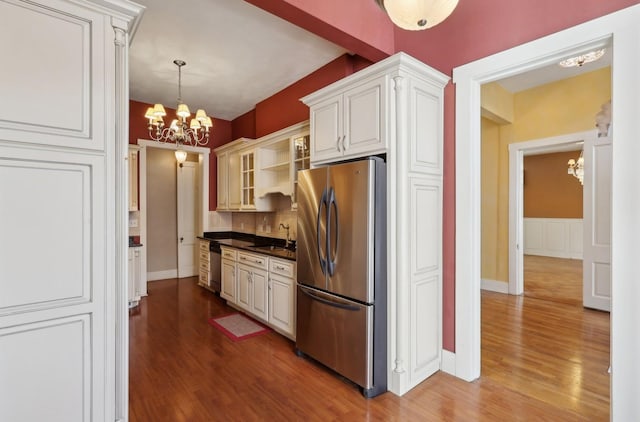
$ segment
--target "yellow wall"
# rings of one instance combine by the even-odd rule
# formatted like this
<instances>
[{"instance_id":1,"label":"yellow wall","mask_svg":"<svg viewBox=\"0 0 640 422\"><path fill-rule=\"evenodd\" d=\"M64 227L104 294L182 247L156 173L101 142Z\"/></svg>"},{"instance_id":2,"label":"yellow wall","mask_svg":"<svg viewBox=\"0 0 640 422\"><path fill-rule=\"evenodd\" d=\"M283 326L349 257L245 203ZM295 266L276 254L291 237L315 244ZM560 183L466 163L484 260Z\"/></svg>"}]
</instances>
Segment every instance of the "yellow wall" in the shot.
<instances>
[{"instance_id":1,"label":"yellow wall","mask_svg":"<svg viewBox=\"0 0 640 422\"><path fill-rule=\"evenodd\" d=\"M492 280L508 282L508 184L509 178L508 145L512 143L544 138L595 129L595 115L601 110L601 105L611 99L611 68L605 68L567 79L516 93L513 97L513 123L500 125L487 119L482 118L482 195L482 278ZM497 197L497 204L491 203L489 198L484 198L485 191L489 195ZM495 173L497 173L497 188L494 184ZM498 169L484 169L494 166Z\"/></svg>"},{"instance_id":2,"label":"yellow wall","mask_svg":"<svg viewBox=\"0 0 640 422\"><path fill-rule=\"evenodd\" d=\"M482 85L481 88L482 108L481 112L482 116L494 122L501 124L506 124L514 122L514 95L495 82Z\"/></svg>"}]
</instances>

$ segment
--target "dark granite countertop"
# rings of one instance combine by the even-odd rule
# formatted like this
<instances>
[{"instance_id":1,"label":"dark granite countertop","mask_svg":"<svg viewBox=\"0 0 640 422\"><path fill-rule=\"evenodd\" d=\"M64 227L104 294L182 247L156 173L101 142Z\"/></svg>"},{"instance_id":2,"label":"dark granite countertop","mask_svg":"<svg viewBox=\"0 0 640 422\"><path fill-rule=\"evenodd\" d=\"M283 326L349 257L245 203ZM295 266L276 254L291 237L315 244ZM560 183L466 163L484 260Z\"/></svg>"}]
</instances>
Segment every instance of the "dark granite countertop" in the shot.
<instances>
[{"instance_id":1,"label":"dark granite countertop","mask_svg":"<svg viewBox=\"0 0 640 422\"><path fill-rule=\"evenodd\" d=\"M202 236L198 236L198 238L211 241L223 246L227 246L251 252L258 253L275 257L295 261L296 259L296 251L285 248L286 243L285 239L271 238L235 232L205 232Z\"/></svg>"}]
</instances>

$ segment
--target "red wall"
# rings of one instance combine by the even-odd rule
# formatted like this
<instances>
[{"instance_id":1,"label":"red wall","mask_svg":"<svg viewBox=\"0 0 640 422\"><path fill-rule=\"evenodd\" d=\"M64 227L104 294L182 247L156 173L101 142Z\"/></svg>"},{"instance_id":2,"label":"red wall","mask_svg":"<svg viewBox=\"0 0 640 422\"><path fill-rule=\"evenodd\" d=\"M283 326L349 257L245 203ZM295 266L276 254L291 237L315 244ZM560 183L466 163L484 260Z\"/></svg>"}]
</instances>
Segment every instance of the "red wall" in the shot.
<instances>
[{"instance_id":1,"label":"red wall","mask_svg":"<svg viewBox=\"0 0 640 422\"><path fill-rule=\"evenodd\" d=\"M263 136L305 120L309 120L309 108L301 102L300 98L347 76L371 64L371 62L358 56L352 56L345 54L272 96L258 103L255 110L255 132L256 138Z\"/></svg>"},{"instance_id":2,"label":"red wall","mask_svg":"<svg viewBox=\"0 0 640 422\"><path fill-rule=\"evenodd\" d=\"M213 124L210 135L209 142L207 146L211 151L209 158L210 183L209 184L209 210L215 210L217 205L217 187L216 182L217 166L217 162L215 154L212 150L231 141L232 126L230 121L214 118L212 116ZM129 104L129 144L137 144L137 139L150 139L148 132L147 125L148 120L143 117L150 104L140 102L131 100ZM175 109L165 107L167 114L165 120L175 115Z\"/></svg>"},{"instance_id":3,"label":"red wall","mask_svg":"<svg viewBox=\"0 0 640 422\"><path fill-rule=\"evenodd\" d=\"M244 137L246 138L255 139L256 137L256 111L257 110L253 109L248 112L236 118L231 122L232 126L232 139L236 139Z\"/></svg>"},{"instance_id":4,"label":"red wall","mask_svg":"<svg viewBox=\"0 0 640 422\"><path fill-rule=\"evenodd\" d=\"M312 0L245 0L348 49L352 52L376 61L396 52L404 51L450 76L454 67L539 38L638 3L640 0L519 0L465 0L460 2L450 17L438 26L428 30L415 32L394 28L392 35L388 31L389 22L381 12L369 6L374 0L347 2L336 0L327 0L323 2ZM444 192L443 263L444 277L443 306L444 312L443 345L446 350L455 351L455 131L455 89L450 83L445 90L444 165ZM393 49L387 44L393 38Z\"/></svg>"},{"instance_id":5,"label":"red wall","mask_svg":"<svg viewBox=\"0 0 640 422\"><path fill-rule=\"evenodd\" d=\"M378 61L394 53L394 28L384 12L371 0L244 0L332 42L373 61Z\"/></svg>"}]
</instances>

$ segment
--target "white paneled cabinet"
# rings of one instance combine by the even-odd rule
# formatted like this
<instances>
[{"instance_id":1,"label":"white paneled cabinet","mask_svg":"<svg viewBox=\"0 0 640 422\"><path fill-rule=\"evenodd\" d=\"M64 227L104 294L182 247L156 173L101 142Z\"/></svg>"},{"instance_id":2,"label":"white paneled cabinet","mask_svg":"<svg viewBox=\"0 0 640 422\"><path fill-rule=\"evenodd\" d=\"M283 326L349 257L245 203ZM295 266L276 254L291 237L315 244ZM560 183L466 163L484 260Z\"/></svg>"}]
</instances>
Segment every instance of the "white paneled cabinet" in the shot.
<instances>
[{"instance_id":1,"label":"white paneled cabinet","mask_svg":"<svg viewBox=\"0 0 640 422\"><path fill-rule=\"evenodd\" d=\"M137 247L129 247L128 252L128 295L129 307L137 306L142 296L146 294L146 289L143 290L141 284L143 280L141 268L141 246Z\"/></svg>"},{"instance_id":2,"label":"white paneled cabinet","mask_svg":"<svg viewBox=\"0 0 640 422\"><path fill-rule=\"evenodd\" d=\"M253 140L246 138L240 138L215 150L217 158L217 211L236 211L241 209L241 163L240 152L247 144Z\"/></svg>"},{"instance_id":3,"label":"white paneled cabinet","mask_svg":"<svg viewBox=\"0 0 640 422\"><path fill-rule=\"evenodd\" d=\"M290 339L295 340L295 283L295 262L227 247L222 247L222 286L221 297L227 300L228 304L245 312L250 315L259 319Z\"/></svg>"},{"instance_id":4,"label":"white paneled cabinet","mask_svg":"<svg viewBox=\"0 0 640 422\"><path fill-rule=\"evenodd\" d=\"M440 369L442 352L442 207L443 93L448 77L403 53L399 53L302 98L303 102L310 107L311 131L311 164L324 164L376 154L385 154L387 174L387 283L389 287L388 332L388 365L390 377L388 388L400 396Z\"/></svg>"},{"instance_id":5,"label":"white paneled cabinet","mask_svg":"<svg viewBox=\"0 0 640 422\"><path fill-rule=\"evenodd\" d=\"M111 421L127 419L127 376L128 346L126 306L129 298L126 249L128 197L128 63L129 31L136 26L142 7L128 1L78 0L0 1L0 48L3 65L0 81L0 342L0 421ZM35 240L49 246L35 265L29 251Z\"/></svg>"},{"instance_id":6,"label":"white paneled cabinet","mask_svg":"<svg viewBox=\"0 0 640 422\"><path fill-rule=\"evenodd\" d=\"M275 258L270 258L269 273L269 324L278 329L284 334L291 338L295 338L295 311L296 307L295 288L295 263L291 261L287 261Z\"/></svg>"},{"instance_id":7,"label":"white paneled cabinet","mask_svg":"<svg viewBox=\"0 0 640 422\"><path fill-rule=\"evenodd\" d=\"M218 165L217 194L218 202L217 211L273 211L278 202L272 194L279 194L291 197L293 209L295 206L295 194L298 170L309 168L310 164L309 126L307 122L303 122L254 140L242 138L215 149Z\"/></svg>"},{"instance_id":8,"label":"white paneled cabinet","mask_svg":"<svg viewBox=\"0 0 640 422\"><path fill-rule=\"evenodd\" d=\"M230 248L222 247L221 250L221 289L220 296L228 302L228 303L233 304L237 303L237 254L236 250Z\"/></svg>"},{"instance_id":9,"label":"white paneled cabinet","mask_svg":"<svg viewBox=\"0 0 640 422\"><path fill-rule=\"evenodd\" d=\"M228 152L217 154L217 211L229 210L229 171L228 167L229 161L228 156Z\"/></svg>"},{"instance_id":10,"label":"white paneled cabinet","mask_svg":"<svg viewBox=\"0 0 640 422\"><path fill-rule=\"evenodd\" d=\"M237 304L250 313L265 321L268 321L268 257L261 255L238 251L238 279L237 283L238 287Z\"/></svg>"},{"instance_id":11,"label":"white paneled cabinet","mask_svg":"<svg viewBox=\"0 0 640 422\"><path fill-rule=\"evenodd\" d=\"M138 185L139 151L139 147L136 145L130 145L128 155L128 162L129 166L128 170L129 174L129 211L139 211L138 190Z\"/></svg>"},{"instance_id":12,"label":"white paneled cabinet","mask_svg":"<svg viewBox=\"0 0 640 422\"><path fill-rule=\"evenodd\" d=\"M364 81L351 88L343 90L336 94L328 96L310 105L311 155L313 163L332 162L355 157L385 152L387 135L385 113L387 108L386 103L388 80L386 74L370 80Z\"/></svg>"}]
</instances>

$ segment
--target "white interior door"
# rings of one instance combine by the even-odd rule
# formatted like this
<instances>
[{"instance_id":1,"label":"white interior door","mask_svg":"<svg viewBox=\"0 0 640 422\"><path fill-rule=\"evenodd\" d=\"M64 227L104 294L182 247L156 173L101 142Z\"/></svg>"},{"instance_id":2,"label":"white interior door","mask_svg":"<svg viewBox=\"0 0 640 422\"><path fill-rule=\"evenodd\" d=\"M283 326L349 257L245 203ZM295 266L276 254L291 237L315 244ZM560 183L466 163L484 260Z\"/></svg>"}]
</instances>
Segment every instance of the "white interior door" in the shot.
<instances>
[{"instance_id":1,"label":"white interior door","mask_svg":"<svg viewBox=\"0 0 640 422\"><path fill-rule=\"evenodd\" d=\"M584 243L583 274L584 278L583 295L583 306L606 311L611 311L611 228L612 142L611 137L585 138L584 149L584 216Z\"/></svg>"},{"instance_id":2,"label":"white interior door","mask_svg":"<svg viewBox=\"0 0 640 422\"><path fill-rule=\"evenodd\" d=\"M197 274L196 256L197 208L196 204L198 195L197 188L197 164L193 162L185 162L181 165L177 164L177 198L178 262L178 278L189 277Z\"/></svg>"}]
</instances>

